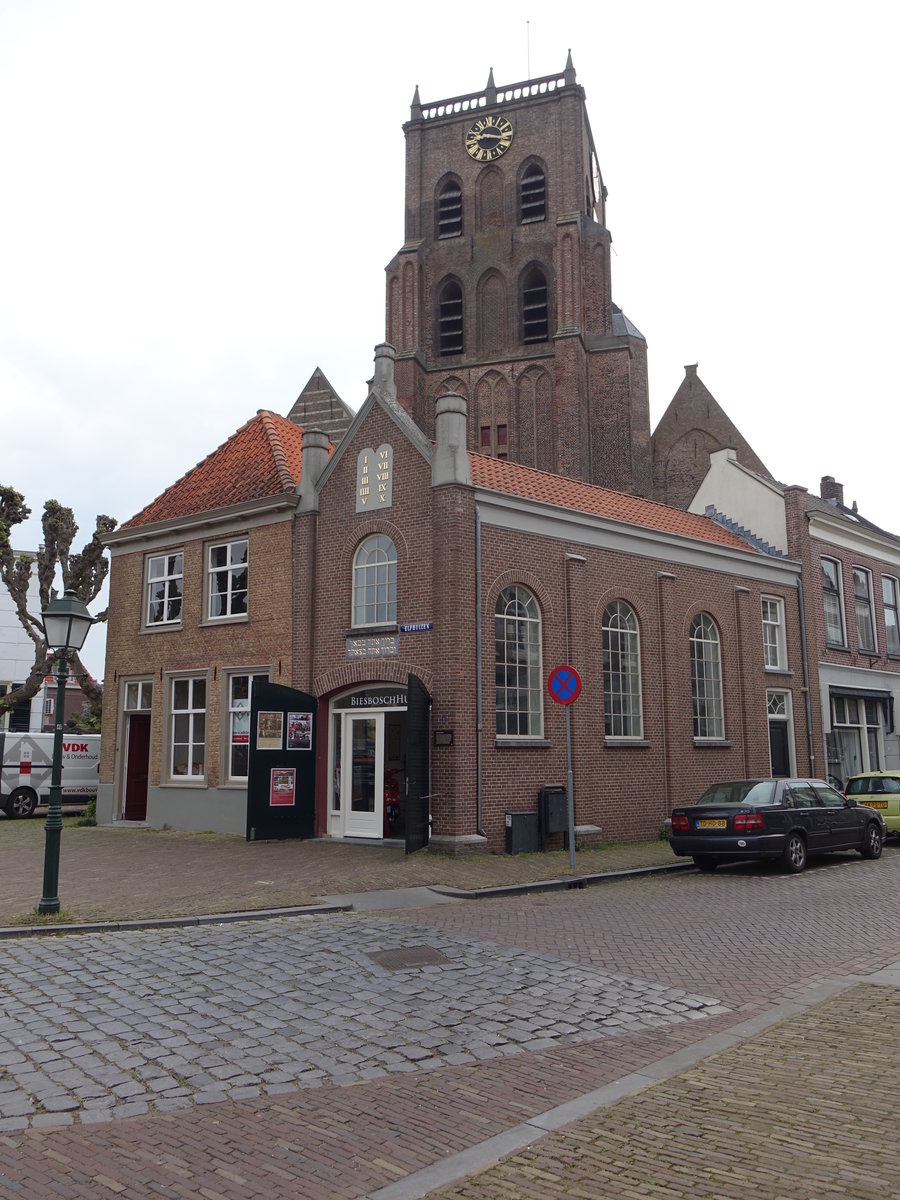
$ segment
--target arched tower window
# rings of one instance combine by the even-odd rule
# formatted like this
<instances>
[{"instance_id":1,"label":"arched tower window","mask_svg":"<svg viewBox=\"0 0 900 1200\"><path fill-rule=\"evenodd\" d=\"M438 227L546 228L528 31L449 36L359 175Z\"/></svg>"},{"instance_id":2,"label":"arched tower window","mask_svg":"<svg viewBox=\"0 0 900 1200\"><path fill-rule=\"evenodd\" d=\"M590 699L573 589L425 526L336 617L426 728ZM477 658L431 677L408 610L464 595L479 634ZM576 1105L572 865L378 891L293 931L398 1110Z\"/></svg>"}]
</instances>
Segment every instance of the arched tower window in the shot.
<instances>
[{"instance_id":1,"label":"arched tower window","mask_svg":"<svg viewBox=\"0 0 900 1200\"><path fill-rule=\"evenodd\" d=\"M539 268L533 267L523 276L522 289L522 339L524 343L533 343L547 341L549 334L548 290L545 275Z\"/></svg>"},{"instance_id":2,"label":"arched tower window","mask_svg":"<svg viewBox=\"0 0 900 1200\"><path fill-rule=\"evenodd\" d=\"M546 182L544 172L539 165L533 163L527 167L522 177L520 189L520 223L527 223L537 221L543 221L546 217Z\"/></svg>"},{"instance_id":3,"label":"arched tower window","mask_svg":"<svg viewBox=\"0 0 900 1200\"><path fill-rule=\"evenodd\" d=\"M464 348L463 329L463 298L461 286L455 281L451 280L444 285L440 293L438 308L438 351L441 356L453 355L462 353Z\"/></svg>"},{"instance_id":4,"label":"arched tower window","mask_svg":"<svg viewBox=\"0 0 900 1200\"><path fill-rule=\"evenodd\" d=\"M441 188L438 196L436 228L436 238L441 239L462 236L462 192L459 182L454 179L449 179Z\"/></svg>"}]
</instances>

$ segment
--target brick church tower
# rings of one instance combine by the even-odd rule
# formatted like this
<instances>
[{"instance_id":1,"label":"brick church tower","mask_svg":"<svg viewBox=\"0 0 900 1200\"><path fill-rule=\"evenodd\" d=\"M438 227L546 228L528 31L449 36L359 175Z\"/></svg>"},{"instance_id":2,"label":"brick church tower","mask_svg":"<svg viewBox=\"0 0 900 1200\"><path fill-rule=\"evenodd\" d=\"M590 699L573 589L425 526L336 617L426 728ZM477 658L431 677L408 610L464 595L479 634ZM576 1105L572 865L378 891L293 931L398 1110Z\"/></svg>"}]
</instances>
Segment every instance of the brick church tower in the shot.
<instances>
[{"instance_id":1,"label":"brick church tower","mask_svg":"<svg viewBox=\"0 0 900 1200\"><path fill-rule=\"evenodd\" d=\"M581 85L577 85L570 53L565 72L504 87L495 86L491 71L485 91L422 105L416 88L406 133L406 211L404 244L387 269L387 339L397 350L395 375L399 400L429 437L433 437L436 399L455 392L468 400L468 448L620 490L649 496L652 492L646 341L611 300L610 235L606 225L606 198Z\"/></svg>"}]
</instances>

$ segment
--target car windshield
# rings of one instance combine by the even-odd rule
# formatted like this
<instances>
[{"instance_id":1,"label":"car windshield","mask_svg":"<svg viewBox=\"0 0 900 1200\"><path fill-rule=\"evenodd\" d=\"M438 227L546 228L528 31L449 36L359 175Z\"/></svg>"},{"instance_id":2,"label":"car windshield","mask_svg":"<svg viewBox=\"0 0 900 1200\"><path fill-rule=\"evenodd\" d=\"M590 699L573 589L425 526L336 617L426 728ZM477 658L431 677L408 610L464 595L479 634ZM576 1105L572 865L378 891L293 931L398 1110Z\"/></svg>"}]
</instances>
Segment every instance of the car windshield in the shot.
<instances>
[{"instance_id":1,"label":"car windshield","mask_svg":"<svg viewBox=\"0 0 900 1200\"><path fill-rule=\"evenodd\" d=\"M752 805L770 805L774 803L775 793L775 781L741 780L716 784L709 787L696 803L698 806L747 804Z\"/></svg>"}]
</instances>

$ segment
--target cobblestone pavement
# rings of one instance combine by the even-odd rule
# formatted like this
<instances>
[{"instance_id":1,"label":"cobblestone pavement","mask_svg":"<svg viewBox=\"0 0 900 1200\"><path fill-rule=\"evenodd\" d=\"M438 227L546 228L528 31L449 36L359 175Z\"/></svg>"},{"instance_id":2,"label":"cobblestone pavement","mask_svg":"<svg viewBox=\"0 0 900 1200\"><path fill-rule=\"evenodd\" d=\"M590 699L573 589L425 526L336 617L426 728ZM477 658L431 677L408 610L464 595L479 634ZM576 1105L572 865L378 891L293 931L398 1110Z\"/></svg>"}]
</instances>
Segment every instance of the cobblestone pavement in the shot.
<instances>
[{"instance_id":1,"label":"cobblestone pavement","mask_svg":"<svg viewBox=\"0 0 900 1200\"><path fill-rule=\"evenodd\" d=\"M352 1084L399 1072L457 1065L660 1026L727 1011L713 999L470 938L361 917L278 918L261 926L238 923L190 930L149 930L15 943L7 948L0 996L0 1058L0 1132L80 1120L90 1122L291 1091L299 1087Z\"/></svg>"}]
</instances>

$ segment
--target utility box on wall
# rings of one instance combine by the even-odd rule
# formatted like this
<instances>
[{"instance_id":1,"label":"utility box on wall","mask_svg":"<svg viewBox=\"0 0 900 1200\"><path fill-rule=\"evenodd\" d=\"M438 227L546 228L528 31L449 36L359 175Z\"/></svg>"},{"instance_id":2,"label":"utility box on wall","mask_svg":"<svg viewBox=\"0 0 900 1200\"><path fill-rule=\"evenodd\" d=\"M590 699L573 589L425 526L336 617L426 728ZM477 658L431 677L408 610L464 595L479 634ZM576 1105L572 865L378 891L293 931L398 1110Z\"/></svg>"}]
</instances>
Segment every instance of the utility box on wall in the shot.
<instances>
[{"instance_id":1,"label":"utility box on wall","mask_svg":"<svg viewBox=\"0 0 900 1200\"><path fill-rule=\"evenodd\" d=\"M521 812L519 813L506 813L505 819L506 849L506 854L514 854L522 852L537 852L539 845L539 826L537 813Z\"/></svg>"},{"instance_id":2,"label":"utility box on wall","mask_svg":"<svg viewBox=\"0 0 900 1200\"><path fill-rule=\"evenodd\" d=\"M568 812L567 791L565 785L543 785L539 790L538 797L538 808L542 833L553 833L566 832L568 828Z\"/></svg>"}]
</instances>

